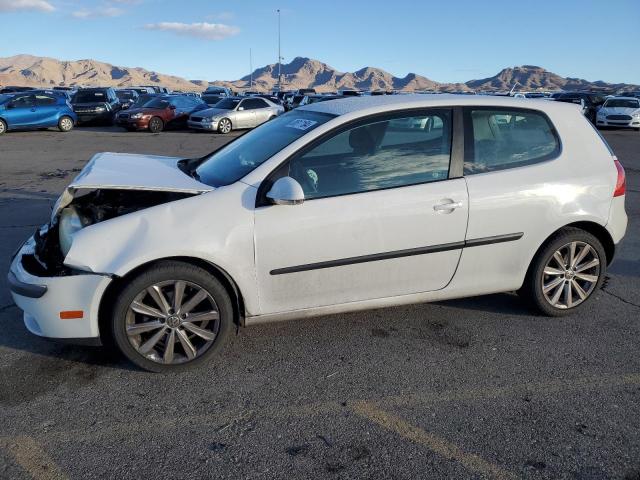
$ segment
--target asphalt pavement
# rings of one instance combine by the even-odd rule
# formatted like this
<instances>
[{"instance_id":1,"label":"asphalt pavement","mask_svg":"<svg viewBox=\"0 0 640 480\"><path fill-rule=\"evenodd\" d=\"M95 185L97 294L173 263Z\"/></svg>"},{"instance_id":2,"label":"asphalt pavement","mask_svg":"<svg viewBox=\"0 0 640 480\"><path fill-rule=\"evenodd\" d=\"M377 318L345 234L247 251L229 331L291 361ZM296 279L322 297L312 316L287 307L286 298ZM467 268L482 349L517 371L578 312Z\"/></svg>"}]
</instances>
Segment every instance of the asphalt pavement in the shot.
<instances>
[{"instance_id":1,"label":"asphalt pavement","mask_svg":"<svg viewBox=\"0 0 640 480\"><path fill-rule=\"evenodd\" d=\"M603 132L626 169L629 230L603 289L580 315L561 319L540 317L527 310L513 293L324 317L241 329L218 358L202 368L174 375L149 374L102 349L57 344L29 335L9 295L4 274L0 275L0 479L221 478L573 479L640 479L640 360L638 354L640 326L640 133L617 130ZM39 225L47 221L53 202L68 182L95 152L107 151L160 154L187 157L204 155L232 137L193 132L127 133L115 128L80 128L66 135L55 131L10 133L0 137L0 271L7 272L10 254Z\"/></svg>"}]
</instances>

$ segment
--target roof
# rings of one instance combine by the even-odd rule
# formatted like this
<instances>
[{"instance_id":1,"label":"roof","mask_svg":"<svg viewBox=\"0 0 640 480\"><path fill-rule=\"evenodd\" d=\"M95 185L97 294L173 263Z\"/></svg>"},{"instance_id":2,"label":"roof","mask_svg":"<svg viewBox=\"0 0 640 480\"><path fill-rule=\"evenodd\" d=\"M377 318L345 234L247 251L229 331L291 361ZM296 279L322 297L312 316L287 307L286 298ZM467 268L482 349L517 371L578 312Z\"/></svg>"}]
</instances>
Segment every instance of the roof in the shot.
<instances>
[{"instance_id":1,"label":"roof","mask_svg":"<svg viewBox=\"0 0 640 480\"><path fill-rule=\"evenodd\" d=\"M469 95L435 94L411 94L407 95L366 96L358 97L346 97L334 100L313 103L299 108L305 110L313 111L335 115L343 115L359 111L370 111L370 113L413 108L418 108L462 106L495 106L517 108L533 108L541 110L547 110L557 108L575 108L576 105L542 99L531 99L500 96Z\"/></svg>"}]
</instances>

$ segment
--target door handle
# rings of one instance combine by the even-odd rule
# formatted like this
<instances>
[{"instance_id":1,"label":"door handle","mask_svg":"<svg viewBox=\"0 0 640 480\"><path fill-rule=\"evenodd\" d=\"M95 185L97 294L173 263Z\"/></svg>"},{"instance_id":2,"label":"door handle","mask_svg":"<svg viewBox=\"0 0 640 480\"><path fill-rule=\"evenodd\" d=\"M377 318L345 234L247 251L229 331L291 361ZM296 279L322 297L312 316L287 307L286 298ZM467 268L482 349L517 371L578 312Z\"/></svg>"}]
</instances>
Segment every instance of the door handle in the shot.
<instances>
[{"instance_id":1,"label":"door handle","mask_svg":"<svg viewBox=\"0 0 640 480\"><path fill-rule=\"evenodd\" d=\"M457 202L449 201L451 202L442 203L435 205L434 205L433 209L437 212L449 212L454 210L463 206L463 202Z\"/></svg>"}]
</instances>

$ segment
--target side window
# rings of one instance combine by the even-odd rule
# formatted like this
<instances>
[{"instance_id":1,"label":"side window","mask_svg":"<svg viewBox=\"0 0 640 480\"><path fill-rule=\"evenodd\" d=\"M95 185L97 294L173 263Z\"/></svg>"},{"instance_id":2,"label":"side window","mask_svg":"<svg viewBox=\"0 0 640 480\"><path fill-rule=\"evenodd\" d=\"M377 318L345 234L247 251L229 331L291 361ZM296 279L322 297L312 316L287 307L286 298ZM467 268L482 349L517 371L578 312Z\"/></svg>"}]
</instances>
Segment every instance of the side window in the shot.
<instances>
[{"instance_id":1,"label":"side window","mask_svg":"<svg viewBox=\"0 0 640 480\"><path fill-rule=\"evenodd\" d=\"M35 97L35 102L37 106L46 106L55 105L57 102L55 98L51 96L47 95L40 94L36 94Z\"/></svg>"},{"instance_id":2,"label":"side window","mask_svg":"<svg viewBox=\"0 0 640 480\"><path fill-rule=\"evenodd\" d=\"M248 99L243 101L243 105L245 108L245 110L250 110L262 108L266 107L268 105L263 100L253 98L255 99Z\"/></svg>"},{"instance_id":3,"label":"side window","mask_svg":"<svg viewBox=\"0 0 640 480\"><path fill-rule=\"evenodd\" d=\"M451 111L439 110L427 113L393 117L361 125L338 133L300 156L293 158L289 165L289 175L300 183L307 199L365 192L382 189L406 186L448 179L451 147Z\"/></svg>"},{"instance_id":4,"label":"side window","mask_svg":"<svg viewBox=\"0 0 640 480\"><path fill-rule=\"evenodd\" d=\"M16 96L12 101L11 99L10 105L14 108L24 108L33 106L33 96L31 95L25 95L21 96Z\"/></svg>"},{"instance_id":5,"label":"side window","mask_svg":"<svg viewBox=\"0 0 640 480\"><path fill-rule=\"evenodd\" d=\"M524 166L544 161L555 157L559 152L560 146L551 123L543 113L534 111L491 109L467 109L465 112L467 128L465 151L464 174L468 175Z\"/></svg>"}]
</instances>

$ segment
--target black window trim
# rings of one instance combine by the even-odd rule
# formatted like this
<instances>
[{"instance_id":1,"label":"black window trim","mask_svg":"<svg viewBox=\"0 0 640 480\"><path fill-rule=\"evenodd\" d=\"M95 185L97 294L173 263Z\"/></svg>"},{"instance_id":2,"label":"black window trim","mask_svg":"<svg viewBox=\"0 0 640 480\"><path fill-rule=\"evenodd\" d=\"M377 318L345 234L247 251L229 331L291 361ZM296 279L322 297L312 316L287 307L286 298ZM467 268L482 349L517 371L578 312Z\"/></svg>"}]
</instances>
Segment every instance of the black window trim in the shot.
<instances>
[{"instance_id":1,"label":"black window trim","mask_svg":"<svg viewBox=\"0 0 640 480\"><path fill-rule=\"evenodd\" d=\"M555 138L557 147L553 152L533 160L535 161L527 160L526 162L514 163L509 166L484 172L468 173L464 174L464 162L462 166L462 172L465 177L471 176L491 174L521 168L530 167L555 160L561 156L563 151L563 147L561 139L554 124L546 113L540 110L532 108L496 106L484 106L467 106L463 107L463 119L465 136L464 147L464 161L473 161L474 159L474 142L471 112L480 110L531 113L540 115L548 124L551 132Z\"/></svg>"},{"instance_id":2,"label":"black window trim","mask_svg":"<svg viewBox=\"0 0 640 480\"><path fill-rule=\"evenodd\" d=\"M464 161L464 132L462 114L462 108L458 106L442 105L444 106L420 107L380 112L364 116L341 124L319 136L290 155L271 171L262 181L258 189L256 196L255 208L273 206L272 202L265 196L277 178L281 177L285 168L293 158L303 155L328 139L353 128L382 120L425 114L435 111L449 111L451 115L451 141L449 170L447 178L439 180L387 187L373 190L346 193L309 199L304 202L351 195L358 195L382 191L391 189L404 188L433 183L437 183L457 178L461 178Z\"/></svg>"}]
</instances>

